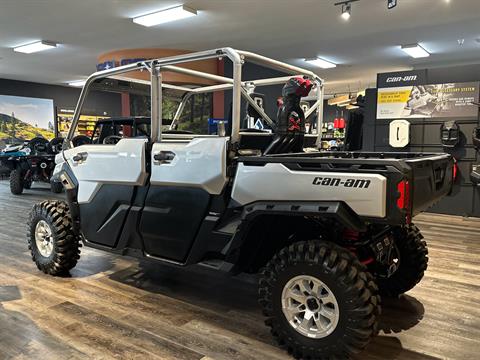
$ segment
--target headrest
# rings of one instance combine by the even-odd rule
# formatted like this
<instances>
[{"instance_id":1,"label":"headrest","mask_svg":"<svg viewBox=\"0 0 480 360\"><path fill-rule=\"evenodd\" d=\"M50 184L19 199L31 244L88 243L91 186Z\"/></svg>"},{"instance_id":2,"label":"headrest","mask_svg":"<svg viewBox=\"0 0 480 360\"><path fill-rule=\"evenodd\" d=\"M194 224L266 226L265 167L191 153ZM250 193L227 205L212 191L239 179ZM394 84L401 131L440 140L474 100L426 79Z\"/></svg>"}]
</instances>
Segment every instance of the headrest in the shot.
<instances>
[{"instance_id":1,"label":"headrest","mask_svg":"<svg viewBox=\"0 0 480 360\"><path fill-rule=\"evenodd\" d=\"M301 97L307 96L314 84L308 79L300 77L296 77L288 80L284 86L282 92L282 96L285 97L291 96L293 95Z\"/></svg>"}]
</instances>

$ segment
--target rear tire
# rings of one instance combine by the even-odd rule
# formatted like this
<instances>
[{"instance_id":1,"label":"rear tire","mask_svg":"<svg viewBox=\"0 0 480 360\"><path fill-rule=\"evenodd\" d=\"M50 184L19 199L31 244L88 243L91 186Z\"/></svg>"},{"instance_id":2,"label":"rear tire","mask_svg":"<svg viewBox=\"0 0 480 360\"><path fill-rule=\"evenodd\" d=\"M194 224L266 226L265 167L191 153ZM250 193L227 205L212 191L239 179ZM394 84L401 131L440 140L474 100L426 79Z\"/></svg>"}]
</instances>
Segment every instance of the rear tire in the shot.
<instances>
[{"instance_id":1,"label":"rear tire","mask_svg":"<svg viewBox=\"0 0 480 360\"><path fill-rule=\"evenodd\" d=\"M406 226L395 229L394 234L394 241L399 253L399 265L397 270L388 278L377 277L377 282L381 295L392 297L396 297L412 289L415 285L419 283L423 277L428 265L428 252L427 245L419 229L415 225L411 224Z\"/></svg>"},{"instance_id":2,"label":"rear tire","mask_svg":"<svg viewBox=\"0 0 480 360\"><path fill-rule=\"evenodd\" d=\"M63 190L63 186L61 182L53 181L50 182L51 186L51 191L54 193L61 193Z\"/></svg>"},{"instance_id":3,"label":"rear tire","mask_svg":"<svg viewBox=\"0 0 480 360\"><path fill-rule=\"evenodd\" d=\"M322 241L308 241L295 243L279 251L268 263L262 271L259 286L259 301L267 318L266 323L271 329L272 334L278 343L296 358L316 359L345 358L364 349L371 339L377 332L377 323L380 312L380 298L377 294L378 290L372 276L351 252L334 244Z\"/></svg>"},{"instance_id":4,"label":"rear tire","mask_svg":"<svg viewBox=\"0 0 480 360\"><path fill-rule=\"evenodd\" d=\"M80 243L78 238L73 232L71 219L68 206L65 202L48 200L35 205L30 214L28 225L28 246L31 252L32 259L40 270L47 274L54 275L63 275L68 273L71 269L75 267L80 256Z\"/></svg>"},{"instance_id":5,"label":"rear tire","mask_svg":"<svg viewBox=\"0 0 480 360\"><path fill-rule=\"evenodd\" d=\"M10 187L11 193L15 195L19 195L22 194L24 188L23 175L21 170L19 169L15 169L10 172Z\"/></svg>"}]
</instances>

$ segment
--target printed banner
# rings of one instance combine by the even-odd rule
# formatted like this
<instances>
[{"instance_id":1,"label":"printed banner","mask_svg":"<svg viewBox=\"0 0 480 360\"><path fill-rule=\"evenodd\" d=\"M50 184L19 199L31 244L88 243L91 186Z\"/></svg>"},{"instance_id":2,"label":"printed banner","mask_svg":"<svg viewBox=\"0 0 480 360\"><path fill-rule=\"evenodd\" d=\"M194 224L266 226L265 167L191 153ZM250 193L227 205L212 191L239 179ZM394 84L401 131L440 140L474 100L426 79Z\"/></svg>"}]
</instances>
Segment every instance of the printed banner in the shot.
<instances>
[{"instance_id":1,"label":"printed banner","mask_svg":"<svg viewBox=\"0 0 480 360\"><path fill-rule=\"evenodd\" d=\"M440 118L447 117L451 118L460 117L477 117L479 107L473 103L478 103L479 99L479 82L469 82L467 83L454 83L427 85L408 86L391 88L379 88L377 102L377 119L420 118Z\"/></svg>"},{"instance_id":2,"label":"printed banner","mask_svg":"<svg viewBox=\"0 0 480 360\"><path fill-rule=\"evenodd\" d=\"M0 95L0 149L7 144L20 143L26 140L30 140L35 137L43 137L50 141L54 136L54 105L53 100L49 99L36 98Z\"/></svg>"}]
</instances>

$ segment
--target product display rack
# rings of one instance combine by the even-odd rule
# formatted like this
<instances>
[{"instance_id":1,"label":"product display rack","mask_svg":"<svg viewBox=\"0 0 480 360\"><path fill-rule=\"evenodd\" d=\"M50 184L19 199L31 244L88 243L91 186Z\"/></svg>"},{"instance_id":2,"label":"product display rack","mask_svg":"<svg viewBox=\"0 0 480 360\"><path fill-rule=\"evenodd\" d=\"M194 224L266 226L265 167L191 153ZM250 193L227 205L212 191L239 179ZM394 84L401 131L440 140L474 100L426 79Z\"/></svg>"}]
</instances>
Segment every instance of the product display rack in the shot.
<instances>
[{"instance_id":1,"label":"product display rack","mask_svg":"<svg viewBox=\"0 0 480 360\"><path fill-rule=\"evenodd\" d=\"M93 133L96 124L98 120L110 118L107 116L85 115L81 115L78 124L77 131L77 135L84 135L90 137ZM67 134L70 128L73 116L73 112L67 111L59 112L57 117L59 136L65 137Z\"/></svg>"}]
</instances>

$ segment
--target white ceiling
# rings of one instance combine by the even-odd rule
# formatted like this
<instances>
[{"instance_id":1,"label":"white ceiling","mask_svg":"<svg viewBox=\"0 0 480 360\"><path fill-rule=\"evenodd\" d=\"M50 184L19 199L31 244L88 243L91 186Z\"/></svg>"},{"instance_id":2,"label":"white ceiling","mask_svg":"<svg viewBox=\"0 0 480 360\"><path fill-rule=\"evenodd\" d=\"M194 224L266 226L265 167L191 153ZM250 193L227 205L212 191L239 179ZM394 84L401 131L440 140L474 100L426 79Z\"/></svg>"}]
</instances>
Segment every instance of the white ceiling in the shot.
<instances>
[{"instance_id":1,"label":"white ceiling","mask_svg":"<svg viewBox=\"0 0 480 360\"><path fill-rule=\"evenodd\" d=\"M361 0L352 4L352 16L348 22L340 18L340 8L331 0L184 0L185 4L199 11L197 17L149 28L132 23L130 17L181 4L183 1L121 0L0 0L0 78L6 78L60 84L85 77L95 71L96 58L100 53L115 49L149 47L175 48L197 50L226 46L252 51L302 66L309 67L302 60L307 57L320 56L340 64L337 68L325 70L313 69L327 80L329 93L374 86L377 72L457 64L480 63L480 42L474 41L480 37L480 0L398 0L398 7L387 11L386 0ZM12 52L12 47L41 39L59 42L59 48L31 55ZM400 44L420 43L433 55L425 59L411 59L398 48ZM457 39L466 39L462 46L458 45Z\"/></svg>"}]
</instances>

